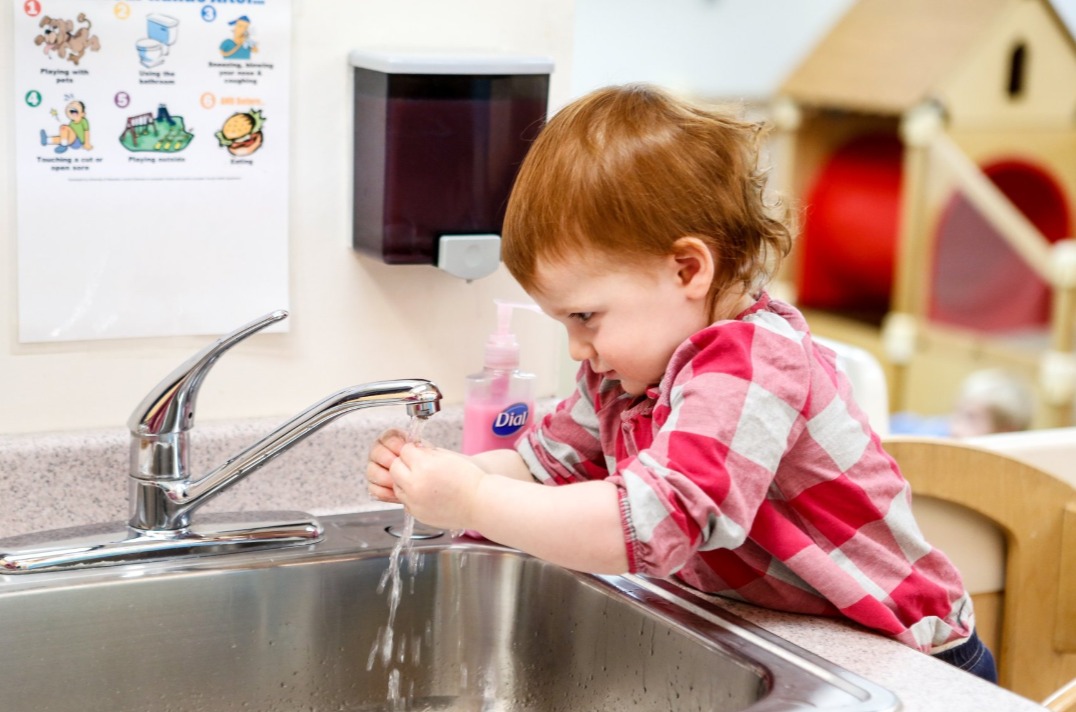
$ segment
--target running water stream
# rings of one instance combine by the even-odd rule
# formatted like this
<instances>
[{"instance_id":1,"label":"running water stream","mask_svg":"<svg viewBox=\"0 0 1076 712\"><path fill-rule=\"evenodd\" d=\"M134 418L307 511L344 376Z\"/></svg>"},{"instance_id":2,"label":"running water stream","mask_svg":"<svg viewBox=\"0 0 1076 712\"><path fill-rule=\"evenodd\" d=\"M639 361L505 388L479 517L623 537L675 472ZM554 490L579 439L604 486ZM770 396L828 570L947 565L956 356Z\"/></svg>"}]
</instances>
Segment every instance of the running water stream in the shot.
<instances>
[{"instance_id":1,"label":"running water stream","mask_svg":"<svg viewBox=\"0 0 1076 712\"><path fill-rule=\"evenodd\" d=\"M366 671L372 670L375 659L380 658L381 663L389 672L387 699L391 709L397 709L405 696L401 695L399 669L392 666L394 655L402 663L406 653L403 640L397 646L394 640L396 615L402 593L402 561L406 561L410 571L412 586L419 567L419 553L413 546L413 537L416 521L409 512L405 512L404 523L398 539L390 555L388 565L379 582L377 589L378 594L384 593L387 586L389 591L389 613L387 625L380 630L368 657ZM412 416L406 436L408 442L420 443L425 419ZM411 656L417 660L421 638L413 641Z\"/></svg>"}]
</instances>

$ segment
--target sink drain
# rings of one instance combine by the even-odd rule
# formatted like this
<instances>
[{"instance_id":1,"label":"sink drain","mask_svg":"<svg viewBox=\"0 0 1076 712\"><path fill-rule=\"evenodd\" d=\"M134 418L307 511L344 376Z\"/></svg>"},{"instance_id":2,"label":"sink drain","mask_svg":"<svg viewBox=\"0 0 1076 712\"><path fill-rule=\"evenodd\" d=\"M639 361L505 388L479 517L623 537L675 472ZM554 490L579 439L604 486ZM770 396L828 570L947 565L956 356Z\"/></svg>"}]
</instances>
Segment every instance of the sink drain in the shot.
<instances>
[{"instance_id":1,"label":"sink drain","mask_svg":"<svg viewBox=\"0 0 1076 712\"><path fill-rule=\"evenodd\" d=\"M422 540L437 538L442 536L446 533L445 530L429 527L416 522L411 535L411 539ZM403 525L390 525L385 528L386 532L394 537L401 538L404 534Z\"/></svg>"}]
</instances>

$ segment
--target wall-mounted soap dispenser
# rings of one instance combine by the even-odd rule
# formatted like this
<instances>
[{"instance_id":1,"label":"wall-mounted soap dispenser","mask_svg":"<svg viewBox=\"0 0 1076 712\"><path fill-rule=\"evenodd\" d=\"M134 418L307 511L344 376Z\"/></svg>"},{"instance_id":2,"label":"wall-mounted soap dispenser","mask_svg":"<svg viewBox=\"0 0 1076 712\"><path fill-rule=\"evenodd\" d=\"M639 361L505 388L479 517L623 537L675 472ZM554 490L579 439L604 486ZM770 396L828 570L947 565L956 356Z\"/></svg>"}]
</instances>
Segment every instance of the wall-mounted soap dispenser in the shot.
<instances>
[{"instance_id":1,"label":"wall-mounted soap dispenser","mask_svg":"<svg viewBox=\"0 0 1076 712\"><path fill-rule=\"evenodd\" d=\"M507 201L517 170L546 116L549 78L553 65L549 58L495 53L356 50L349 55L354 71L354 175L353 248L392 264L432 264L469 281L492 273L500 262L500 230Z\"/></svg>"}]
</instances>

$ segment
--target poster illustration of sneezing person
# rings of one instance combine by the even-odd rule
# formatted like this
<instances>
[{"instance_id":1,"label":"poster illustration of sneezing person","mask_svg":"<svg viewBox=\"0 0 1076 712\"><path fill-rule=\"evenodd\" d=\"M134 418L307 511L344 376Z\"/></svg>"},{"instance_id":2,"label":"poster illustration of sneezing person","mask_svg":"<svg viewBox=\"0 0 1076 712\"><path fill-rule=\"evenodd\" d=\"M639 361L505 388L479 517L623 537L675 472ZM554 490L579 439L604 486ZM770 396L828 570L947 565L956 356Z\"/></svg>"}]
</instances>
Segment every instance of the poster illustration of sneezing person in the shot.
<instances>
[{"instance_id":1,"label":"poster illustration of sneezing person","mask_svg":"<svg viewBox=\"0 0 1076 712\"><path fill-rule=\"evenodd\" d=\"M13 0L19 341L40 342L224 333L267 312L288 307L288 163L291 0Z\"/></svg>"}]
</instances>

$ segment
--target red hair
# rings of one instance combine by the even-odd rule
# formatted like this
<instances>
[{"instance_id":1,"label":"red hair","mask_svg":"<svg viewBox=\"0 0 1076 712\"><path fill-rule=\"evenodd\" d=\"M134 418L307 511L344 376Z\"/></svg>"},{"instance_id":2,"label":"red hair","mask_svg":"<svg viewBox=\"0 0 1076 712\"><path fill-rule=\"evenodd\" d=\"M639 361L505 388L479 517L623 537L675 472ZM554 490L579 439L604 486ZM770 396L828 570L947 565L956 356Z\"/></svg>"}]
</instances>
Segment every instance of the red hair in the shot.
<instances>
[{"instance_id":1,"label":"red hair","mask_svg":"<svg viewBox=\"0 0 1076 712\"><path fill-rule=\"evenodd\" d=\"M557 113L541 131L522 164L508 203L503 231L502 260L524 289L535 290L537 262L577 258L595 251L620 261L671 254L675 240L690 235L704 240L714 257L716 268L711 296L739 283L748 289L760 287L790 249L791 236L782 214L774 217L763 199L765 176L757 165L763 127L675 99L664 91L645 84L603 88L580 98Z\"/></svg>"}]
</instances>

